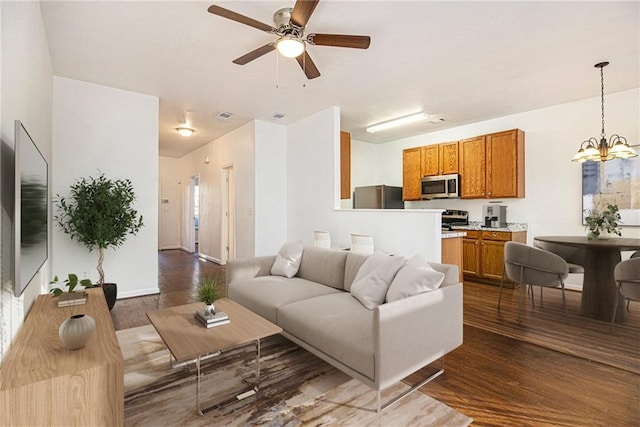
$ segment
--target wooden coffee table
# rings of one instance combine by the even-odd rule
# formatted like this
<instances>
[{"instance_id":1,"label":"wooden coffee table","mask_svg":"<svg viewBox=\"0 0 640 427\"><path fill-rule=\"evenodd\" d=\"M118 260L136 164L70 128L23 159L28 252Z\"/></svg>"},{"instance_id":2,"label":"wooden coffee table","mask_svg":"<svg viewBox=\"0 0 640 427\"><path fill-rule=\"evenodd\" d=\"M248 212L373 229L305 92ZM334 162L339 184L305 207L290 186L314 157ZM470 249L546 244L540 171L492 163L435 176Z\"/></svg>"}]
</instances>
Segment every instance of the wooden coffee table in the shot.
<instances>
[{"instance_id":1,"label":"wooden coffee table","mask_svg":"<svg viewBox=\"0 0 640 427\"><path fill-rule=\"evenodd\" d=\"M225 298L215 301L216 310L224 311L229 317L231 323L224 325L207 329L194 316L195 311L203 307L203 303L196 303L148 312L147 316L177 363L195 363L197 372L196 409L199 415L203 415L209 407L201 408L200 399L201 359L219 355L222 351L255 342L257 355L256 364L256 384L250 391L237 396L243 398L253 395L258 389L260 374L260 339L280 333L282 329L233 301Z\"/></svg>"}]
</instances>

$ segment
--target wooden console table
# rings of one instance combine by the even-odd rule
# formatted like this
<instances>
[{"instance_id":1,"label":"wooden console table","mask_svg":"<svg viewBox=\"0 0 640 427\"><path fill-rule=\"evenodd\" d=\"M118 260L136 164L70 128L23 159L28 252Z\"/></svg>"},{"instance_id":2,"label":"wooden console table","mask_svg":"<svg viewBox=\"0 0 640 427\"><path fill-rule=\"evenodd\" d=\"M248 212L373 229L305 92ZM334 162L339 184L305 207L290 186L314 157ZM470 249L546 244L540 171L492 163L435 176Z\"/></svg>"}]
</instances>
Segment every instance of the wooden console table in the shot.
<instances>
[{"instance_id":1,"label":"wooden console table","mask_svg":"<svg viewBox=\"0 0 640 427\"><path fill-rule=\"evenodd\" d=\"M87 304L73 307L75 314L85 313L93 317L96 323L96 329L85 348L77 350L67 350L62 344L58 335L58 327L70 314L69 307L57 308L57 299L48 294L37 298L6 355L0 368L0 426L30 425L67 426L122 426L124 422L124 363L111 318L101 289L88 289Z\"/></svg>"}]
</instances>

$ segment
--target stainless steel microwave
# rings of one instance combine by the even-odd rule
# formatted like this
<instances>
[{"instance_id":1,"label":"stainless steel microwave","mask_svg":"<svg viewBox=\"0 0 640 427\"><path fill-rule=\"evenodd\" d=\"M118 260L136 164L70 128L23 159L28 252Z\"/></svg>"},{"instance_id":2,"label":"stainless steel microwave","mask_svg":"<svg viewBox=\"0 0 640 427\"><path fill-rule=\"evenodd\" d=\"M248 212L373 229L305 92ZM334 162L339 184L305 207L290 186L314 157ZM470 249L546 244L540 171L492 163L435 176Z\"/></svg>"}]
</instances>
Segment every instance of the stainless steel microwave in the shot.
<instances>
[{"instance_id":1,"label":"stainless steel microwave","mask_svg":"<svg viewBox=\"0 0 640 427\"><path fill-rule=\"evenodd\" d=\"M447 175L443 175L423 177L421 181L421 198L424 200L442 198L459 198L459 174L449 174Z\"/></svg>"}]
</instances>

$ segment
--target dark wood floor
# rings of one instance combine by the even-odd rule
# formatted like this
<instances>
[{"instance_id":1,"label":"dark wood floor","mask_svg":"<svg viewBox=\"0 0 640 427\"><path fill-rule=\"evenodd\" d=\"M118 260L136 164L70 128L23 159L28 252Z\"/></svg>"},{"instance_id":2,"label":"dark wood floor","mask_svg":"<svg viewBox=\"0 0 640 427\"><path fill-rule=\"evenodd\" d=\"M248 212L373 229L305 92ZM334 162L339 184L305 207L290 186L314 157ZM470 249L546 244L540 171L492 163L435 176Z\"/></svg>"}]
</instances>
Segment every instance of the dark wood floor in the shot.
<instances>
[{"instance_id":1,"label":"dark wood floor","mask_svg":"<svg viewBox=\"0 0 640 427\"><path fill-rule=\"evenodd\" d=\"M510 322L509 317L517 307L514 291L506 290L502 311L497 317L499 326L487 327L478 323L477 316L490 306L495 314L496 289L487 285L465 283L465 311L464 344L445 357L445 374L423 387L423 392L473 418L474 425L519 426L557 425L562 426L640 426L640 375L632 372L563 353L562 345L558 351L500 334L499 321ZM160 295L119 300L113 310L112 315L116 329L123 329L147 324L146 311L192 302L191 293L201 276L212 274L225 274L224 268L181 251L175 250L159 252L159 279ZM640 310L637 305L632 305L629 321L611 337L606 324L600 322L596 324L576 314L579 294L575 293L569 296L571 316L569 322L563 322L562 310L558 308L560 294L554 290L546 290L545 295L545 307L532 309L528 304L522 323L532 325L556 317L556 323L563 332L552 339L567 341L583 339L600 343L605 349L611 348L612 358L619 352L629 351L629 339L636 339L637 334L633 328L640 328ZM411 382L423 377L428 368L407 378ZM591 330L586 338L573 332L584 327ZM546 344L547 334L538 334L540 344ZM524 331L529 335L536 332Z\"/></svg>"}]
</instances>

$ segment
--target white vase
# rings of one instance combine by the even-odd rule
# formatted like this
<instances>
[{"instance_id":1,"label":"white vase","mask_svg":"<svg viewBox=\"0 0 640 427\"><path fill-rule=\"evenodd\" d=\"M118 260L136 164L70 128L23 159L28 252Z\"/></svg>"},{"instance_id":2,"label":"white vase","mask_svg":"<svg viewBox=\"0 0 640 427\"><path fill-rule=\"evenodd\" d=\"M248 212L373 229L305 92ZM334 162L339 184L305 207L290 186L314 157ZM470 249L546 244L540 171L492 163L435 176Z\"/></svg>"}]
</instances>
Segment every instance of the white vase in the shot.
<instances>
[{"instance_id":1,"label":"white vase","mask_svg":"<svg viewBox=\"0 0 640 427\"><path fill-rule=\"evenodd\" d=\"M77 314L66 319L59 327L59 335L62 342L67 348L73 350L83 348L87 343L95 329L95 321L91 316L84 314Z\"/></svg>"},{"instance_id":2,"label":"white vase","mask_svg":"<svg viewBox=\"0 0 640 427\"><path fill-rule=\"evenodd\" d=\"M215 312L215 308L213 303L211 304L206 304L205 307L204 312L205 310L205 314L213 315Z\"/></svg>"}]
</instances>

